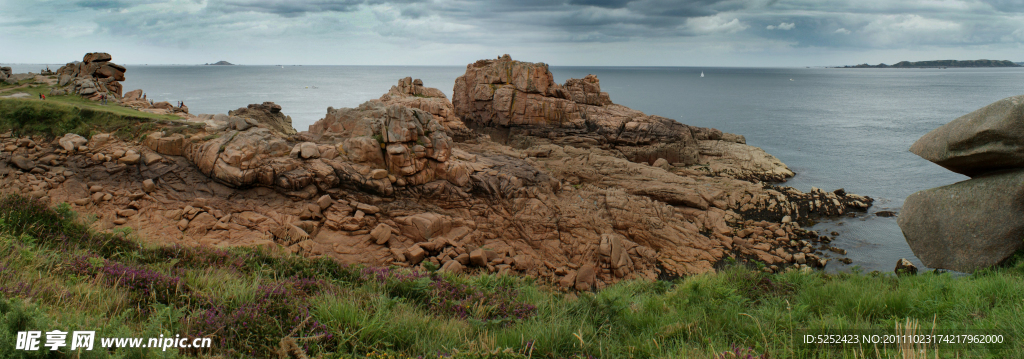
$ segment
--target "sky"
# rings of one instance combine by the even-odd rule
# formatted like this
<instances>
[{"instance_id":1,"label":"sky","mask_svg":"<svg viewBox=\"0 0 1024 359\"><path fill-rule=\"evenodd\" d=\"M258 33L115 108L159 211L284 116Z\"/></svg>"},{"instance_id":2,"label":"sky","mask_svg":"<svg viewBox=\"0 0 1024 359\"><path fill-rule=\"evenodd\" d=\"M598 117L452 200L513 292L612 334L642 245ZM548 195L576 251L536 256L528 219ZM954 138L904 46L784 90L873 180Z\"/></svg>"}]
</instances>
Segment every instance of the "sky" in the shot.
<instances>
[{"instance_id":1,"label":"sky","mask_svg":"<svg viewBox=\"0 0 1024 359\"><path fill-rule=\"evenodd\" d=\"M77 1L23 0L0 0L0 63L63 63L81 59L86 52L108 52L120 64L201 64L225 60L236 64L369 65L461 65L510 53L513 59L562 66L830 66L949 59L984 59L1024 61L1024 0L676 0L171 0L81 0Z\"/></svg>"}]
</instances>

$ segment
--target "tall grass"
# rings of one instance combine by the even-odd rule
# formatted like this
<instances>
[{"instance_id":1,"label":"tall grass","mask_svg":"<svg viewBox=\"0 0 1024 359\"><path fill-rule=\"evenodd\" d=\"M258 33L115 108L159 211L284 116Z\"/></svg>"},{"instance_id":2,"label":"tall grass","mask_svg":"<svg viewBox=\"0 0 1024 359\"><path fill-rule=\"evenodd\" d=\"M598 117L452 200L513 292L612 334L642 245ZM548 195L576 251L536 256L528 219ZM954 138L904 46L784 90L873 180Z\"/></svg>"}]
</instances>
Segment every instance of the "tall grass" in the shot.
<instances>
[{"instance_id":1,"label":"tall grass","mask_svg":"<svg viewBox=\"0 0 1024 359\"><path fill-rule=\"evenodd\" d=\"M65 206L52 209L17 196L0 200L0 322L0 354L13 353L11 337L19 330L99 329L98 336L143 336L176 335L213 338L215 348L191 351L131 349L82 353L82 357L154 357L173 356L372 358L454 357L459 358L870 358L1024 358L1019 339L1024 330L1024 263L964 276L930 273L914 276L850 273L838 274L790 272L767 274L736 267L668 282L625 281L596 292L562 292L528 278L488 275L464 276L406 269L347 266L326 258L311 259L250 249L155 247L140 244L131 234L90 233ZM929 330L991 330L1016 341L1002 349L969 350L937 347L882 346L810 347L799 344L798 333L861 329L909 332ZM21 357L55 357L80 355L18 352Z\"/></svg>"}]
</instances>

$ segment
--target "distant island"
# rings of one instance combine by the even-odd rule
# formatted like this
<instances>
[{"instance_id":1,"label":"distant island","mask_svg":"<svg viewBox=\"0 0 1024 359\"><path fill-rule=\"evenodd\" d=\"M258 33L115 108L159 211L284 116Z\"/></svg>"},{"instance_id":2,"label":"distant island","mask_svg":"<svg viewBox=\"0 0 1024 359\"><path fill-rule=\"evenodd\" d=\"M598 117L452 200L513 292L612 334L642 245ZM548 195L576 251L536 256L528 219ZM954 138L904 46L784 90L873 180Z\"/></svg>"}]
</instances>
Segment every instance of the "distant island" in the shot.
<instances>
[{"instance_id":1,"label":"distant island","mask_svg":"<svg viewBox=\"0 0 1024 359\"><path fill-rule=\"evenodd\" d=\"M204 64L207 65L235 65L229 62L225 61L222 60L212 64L208 63Z\"/></svg>"},{"instance_id":2,"label":"distant island","mask_svg":"<svg viewBox=\"0 0 1024 359\"><path fill-rule=\"evenodd\" d=\"M954 60L943 60L921 61L914 62L906 61L902 61L892 65L888 65L883 63L876 65L863 64L852 66L845 66L841 68L936 68L959 67L1021 67L1021 63L1015 63L1008 60L992 60L983 59L979 60L966 60L962 61Z\"/></svg>"}]
</instances>

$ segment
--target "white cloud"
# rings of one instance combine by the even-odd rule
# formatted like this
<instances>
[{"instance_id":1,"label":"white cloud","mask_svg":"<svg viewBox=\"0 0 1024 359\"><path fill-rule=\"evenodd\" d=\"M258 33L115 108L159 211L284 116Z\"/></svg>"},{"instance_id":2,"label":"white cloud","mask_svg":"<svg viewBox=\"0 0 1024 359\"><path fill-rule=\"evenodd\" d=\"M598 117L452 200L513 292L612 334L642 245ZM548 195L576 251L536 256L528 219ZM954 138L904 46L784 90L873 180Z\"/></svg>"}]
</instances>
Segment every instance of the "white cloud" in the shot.
<instances>
[{"instance_id":1,"label":"white cloud","mask_svg":"<svg viewBox=\"0 0 1024 359\"><path fill-rule=\"evenodd\" d=\"M735 33L747 29L749 26L743 23L736 18L729 20L725 17L720 15L691 18L687 19L685 23L686 29L695 34Z\"/></svg>"},{"instance_id":2,"label":"white cloud","mask_svg":"<svg viewBox=\"0 0 1024 359\"><path fill-rule=\"evenodd\" d=\"M963 41L962 26L958 23L951 21L924 17L914 14L907 15L880 15L863 27L863 32L875 46L904 46L912 44L949 44Z\"/></svg>"},{"instance_id":3,"label":"white cloud","mask_svg":"<svg viewBox=\"0 0 1024 359\"><path fill-rule=\"evenodd\" d=\"M836 30L835 33L842 34L849 34L852 32L849 30L844 28L840 28Z\"/></svg>"},{"instance_id":4,"label":"white cloud","mask_svg":"<svg viewBox=\"0 0 1024 359\"><path fill-rule=\"evenodd\" d=\"M769 30L773 30L777 29L782 30L790 30L794 28L795 28L795 23L787 23L783 22L778 25L768 25L766 28Z\"/></svg>"}]
</instances>

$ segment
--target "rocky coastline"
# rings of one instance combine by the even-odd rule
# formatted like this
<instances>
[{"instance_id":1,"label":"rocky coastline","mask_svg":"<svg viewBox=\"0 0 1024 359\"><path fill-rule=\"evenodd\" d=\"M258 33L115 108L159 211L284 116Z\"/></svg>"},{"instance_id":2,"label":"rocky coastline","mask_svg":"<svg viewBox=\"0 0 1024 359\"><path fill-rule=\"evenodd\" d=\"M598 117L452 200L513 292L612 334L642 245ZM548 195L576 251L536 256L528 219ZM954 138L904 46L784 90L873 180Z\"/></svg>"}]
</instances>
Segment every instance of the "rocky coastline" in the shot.
<instances>
[{"instance_id":1,"label":"rocky coastline","mask_svg":"<svg viewBox=\"0 0 1024 359\"><path fill-rule=\"evenodd\" d=\"M328 108L324 117L304 131L296 131L280 106L268 101L218 115L190 115L186 109L164 108L143 98L141 89L120 95L124 72L111 64L109 56L90 55L57 71L57 88L89 98L103 90L123 105L145 111L178 114L188 126L160 123L140 141L127 141L103 132L87 138L72 132L56 139L14 137L9 133L0 138L0 192L26 194L52 204L67 202L77 211L98 216L93 228L104 230L129 225L150 241L164 244L262 247L314 257L327 256L347 264L436 267L449 272L520 273L579 290L600 288L623 279L669 278L714 271L717 263L728 260L762 263L764 272L822 267L840 250L829 246L830 238L802 228L816 218L838 216L869 208L873 199L839 190L802 192L779 184L795 174L775 157L746 143L744 136L688 125L615 104L593 75L556 84L546 64L514 61L508 55L467 65L466 73L455 81L453 100L415 78L402 79L387 93L353 108Z\"/></svg>"}]
</instances>

